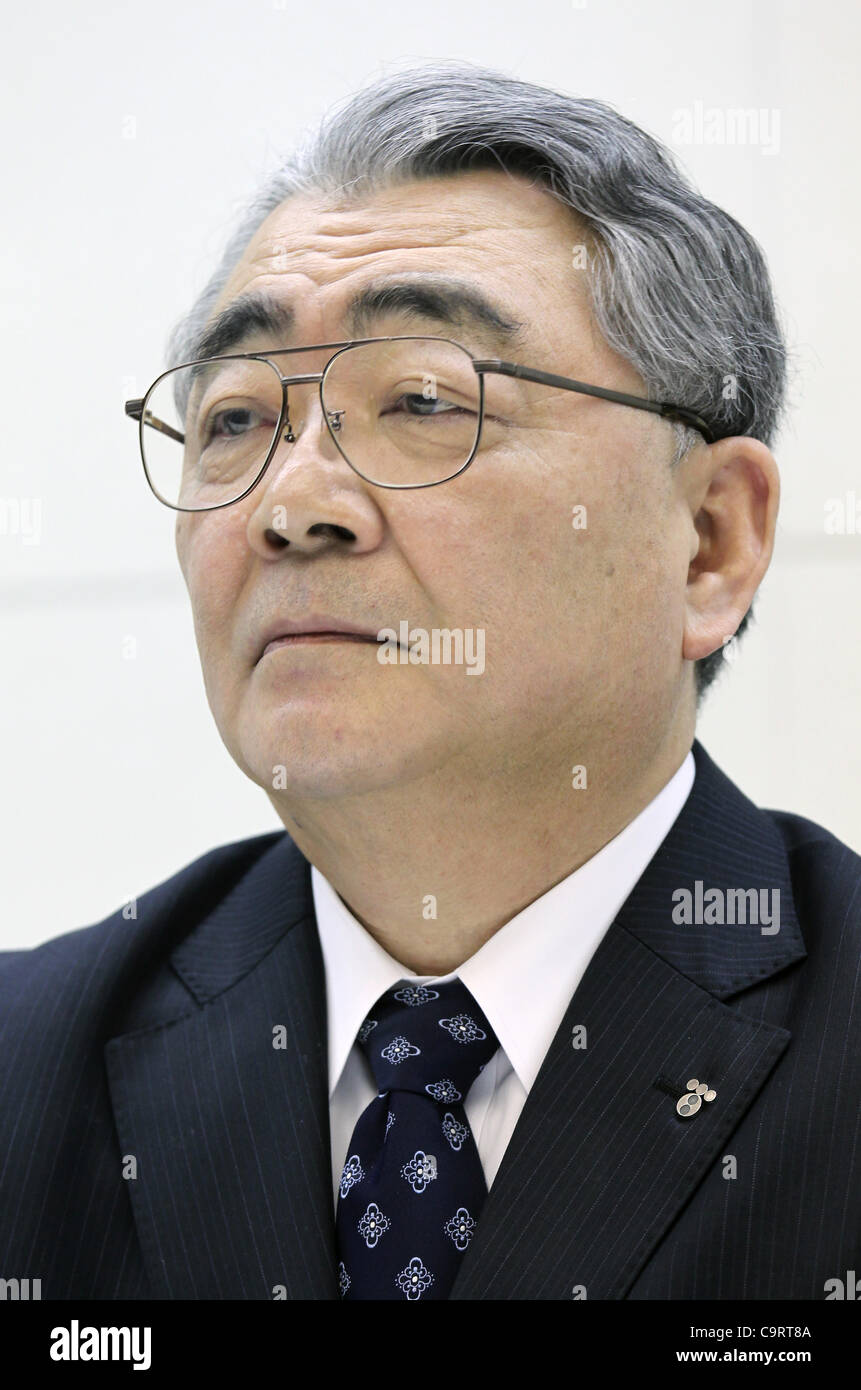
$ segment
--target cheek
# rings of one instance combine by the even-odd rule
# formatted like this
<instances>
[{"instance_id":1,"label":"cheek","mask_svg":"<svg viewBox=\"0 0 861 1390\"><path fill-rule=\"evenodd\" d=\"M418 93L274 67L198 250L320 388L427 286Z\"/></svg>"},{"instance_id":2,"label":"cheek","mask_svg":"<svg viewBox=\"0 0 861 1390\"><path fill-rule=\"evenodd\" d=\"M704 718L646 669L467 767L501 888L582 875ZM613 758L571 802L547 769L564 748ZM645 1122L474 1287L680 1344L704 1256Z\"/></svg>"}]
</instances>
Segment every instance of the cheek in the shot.
<instances>
[{"instance_id":1,"label":"cheek","mask_svg":"<svg viewBox=\"0 0 861 1390\"><path fill-rule=\"evenodd\" d=\"M674 670L680 653L684 612L684 569L680 570L674 549L672 517L648 498L639 511L619 516L612 536L608 536L597 573L596 607L601 608L601 632L596 634L596 661L603 661L609 673L616 672L615 680L626 679L632 691L659 688Z\"/></svg>"},{"instance_id":2,"label":"cheek","mask_svg":"<svg viewBox=\"0 0 861 1390\"><path fill-rule=\"evenodd\" d=\"M182 519L187 523L181 532L178 527L177 549L190 598L196 637L208 688L219 671L227 671L227 656L232 633L231 618L235 610L244 579L244 568L241 559L242 551L236 538L232 537L221 516L217 513L210 516Z\"/></svg>"},{"instance_id":3,"label":"cheek","mask_svg":"<svg viewBox=\"0 0 861 1390\"><path fill-rule=\"evenodd\" d=\"M530 460L501 457L485 462L482 476L464 483L445 508L426 506L403 517L397 531L399 548L420 588L430 600L438 617L455 625L485 626L488 645L500 653L510 648L546 644L548 625L569 624L578 593L591 587L590 573L595 563L596 545L591 533L572 529L575 494L568 480L547 468L529 467Z\"/></svg>"},{"instance_id":4,"label":"cheek","mask_svg":"<svg viewBox=\"0 0 861 1390\"><path fill-rule=\"evenodd\" d=\"M528 620L531 611L557 649L566 648L572 672L580 672L587 683L590 671L598 683L617 679L626 668L652 680L677 643L681 620L677 567L671 544L673 525L670 492L655 475L656 464L622 449L602 452L600 470L589 466L573 467L562 476L542 480L546 485L536 493L542 500L524 520L520 584L523 589L527 574L534 591L529 606L522 591L516 595L516 605Z\"/></svg>"}]
</instances>

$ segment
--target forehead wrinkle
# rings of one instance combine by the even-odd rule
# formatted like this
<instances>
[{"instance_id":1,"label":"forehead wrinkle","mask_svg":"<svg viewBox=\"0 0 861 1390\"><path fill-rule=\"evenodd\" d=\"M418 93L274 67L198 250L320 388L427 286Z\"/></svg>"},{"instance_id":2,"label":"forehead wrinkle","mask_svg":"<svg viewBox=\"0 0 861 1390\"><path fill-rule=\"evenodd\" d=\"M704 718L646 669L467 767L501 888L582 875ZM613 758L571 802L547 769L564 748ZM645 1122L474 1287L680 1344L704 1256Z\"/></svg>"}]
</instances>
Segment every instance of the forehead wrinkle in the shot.
<instances>
[{"instance_id":1,"label":"forehead wrinkle","mask_svg":"<svg viewBox=\"0 0 861 1390\"><path fill-rule=\"evenodd\" d=\"M375 260L389 261L390 256L422 250L440 258L449 273L464 271L466 276L486 265L490 248L502 269L517 268L519 261L504 242L492 248L480 245L487 233L508 230L516 236L550 233L553 241L561 229L556 219L561 213L568 227L577 224L570 211L542 191L540 205L512 210L511 205L501 206L497 197L481 198L479 208L432 207L432 217L419 221L420 208L383 199L386 208L363 205L340 210L305 197L287 200L269 216L275 219L258 239L233 282L238 294L265 287L257 282L265 277L267 291L285 276L301 277L317 285L346 291L350 280L370 269ZM582 272L573 285L563 270L557 279L539 256L531 264L531 282L544 298L557 299L567 277L569 290L588 312L588 303L582 303ZM518 352L529 351L525 341L532 339L545 350L556 337L542 317L541 305L530 307L530 333L519 335ZM390 278L432 278L444 272L390 263L380 268ZM465 265L450 263L448 255L452 250L466 257ZM334 331L313 335L327 340L341 335ZM479 276L475 282L476 290L490 289ZM423 202L432 202L432 190L427 188ZM377 225L381 212L385 212L386 226ZM344 261L354 261L354 267L345 269ZM523 329L522 315L516 320ZM354 328L349 335L361 336Z\"/></svg>"},{"instance_id":2,"label":"forehead wrinkle","mask_svg":"<svg viewBox=\"0 0 861 1390\"><path fill-rule=\"evenodd\" d=\"M536 188L516 176L506 175L504 202L496 185L500 171L491 171L491 184L480 188L487 171L479 179L478 206L460 206L456 195L461 192L476 196L470 185L477 179L475 174L416 180L409 204L403 202L404 185L387 186L353 204L333 204L330 199L304 193L289 197L269 214L267 231L257 230L261 245L252 255L252 261L277 261L295 252L339 259L421 247L467 244L491 231L516 234L551 231L560 214L569 221L572 213L545 190ZM441 206L437 184L442 184L452 202ZM511 178L520 188L521 199L510 199ZM357 253L349 243L358 238L364 242L363 249ZM294 212L312 227L295 226ZM299 243L288 250L283 243L292 238ZM424 204L429 204L429 217Z\"/></svg>"}]
</instances>

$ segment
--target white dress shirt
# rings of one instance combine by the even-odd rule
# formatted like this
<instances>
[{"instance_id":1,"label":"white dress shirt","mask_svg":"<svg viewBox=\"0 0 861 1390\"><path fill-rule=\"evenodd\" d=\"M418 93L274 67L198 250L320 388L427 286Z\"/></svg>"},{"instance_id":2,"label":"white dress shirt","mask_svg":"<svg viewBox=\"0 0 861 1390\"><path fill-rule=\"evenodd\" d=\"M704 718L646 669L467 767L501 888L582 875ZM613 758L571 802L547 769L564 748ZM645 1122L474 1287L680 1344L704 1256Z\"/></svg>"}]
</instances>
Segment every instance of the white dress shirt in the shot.
<instances>
[{"instance_id":1,"label":"white dress shirt","mask_svg":"<svg viewBox=\"0 0 861 1390\"><path fill-rule=\"evenodd\" d=\"M456 970L444 976L415 975L387 953L353 915L323 875L312 865L313 898L325 968L328 1024L328 1062L333 1194L336 1206L340 1178L356 1121L378 1092L369 1064L356 1039L357 1032L381 995L398 981L434 984L460 977L488 1019L501 1045L468 1091L464 1104L489 1189L528 1095L573 994L602 938L678 816L693 785L695 766L691 752L657 796L613 839L583 865L516 914Z\"/></svg>"}]
</instances>

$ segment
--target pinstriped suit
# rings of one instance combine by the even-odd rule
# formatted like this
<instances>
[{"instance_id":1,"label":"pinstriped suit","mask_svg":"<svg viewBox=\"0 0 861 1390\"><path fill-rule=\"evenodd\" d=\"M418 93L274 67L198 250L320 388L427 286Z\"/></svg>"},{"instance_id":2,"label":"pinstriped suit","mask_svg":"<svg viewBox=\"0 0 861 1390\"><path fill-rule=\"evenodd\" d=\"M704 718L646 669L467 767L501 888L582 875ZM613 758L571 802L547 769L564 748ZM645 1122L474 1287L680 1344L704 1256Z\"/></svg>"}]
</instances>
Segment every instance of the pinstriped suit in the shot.
<instances>
[{"instance_id":1,"label":"pinstriped suit","mask_svg":"<svg viewBox=\"0 0 861 1390\"><path fill-rule=\"evenodd\" d=\"M696 781L684 809L600 945L583 977L526 1102L452 1292L452 1299L562 1300L577 1289L589 1299L823 1299L825 1282L861 1266L861 878L858 858L825 830L800 817L756 809L695 744ZM0 1277L41 1278L44 1299L337 1299L329 1144L324 980L307 861L280 831L214 850L139 899L136 921L121 915L0 960ZM672 919L677 889L779 889L780 931L768 936L755 925L682 925ZM686 1120L674 1108L691 1076L716 1089L716 1100ZM572 1048L574 1025L586 1025L588 1046ZM286 1029L286 1047L272 1047L278 1025Z\"/></svg>"}]
</instances>

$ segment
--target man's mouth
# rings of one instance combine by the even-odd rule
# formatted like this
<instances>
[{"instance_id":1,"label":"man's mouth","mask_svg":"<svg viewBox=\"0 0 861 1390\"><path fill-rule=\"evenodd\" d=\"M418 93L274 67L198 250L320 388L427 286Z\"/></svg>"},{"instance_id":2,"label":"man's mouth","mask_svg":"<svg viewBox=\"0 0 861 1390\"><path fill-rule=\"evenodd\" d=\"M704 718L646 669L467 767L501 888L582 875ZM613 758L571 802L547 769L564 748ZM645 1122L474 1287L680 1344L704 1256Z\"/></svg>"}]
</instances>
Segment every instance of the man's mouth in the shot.
<instances>
[{"instance_id":1,"label":"man's mouth","mask_svg":"<svg viewBox=\"0 0 861 1390\"><path fill-rule=\"evenodd\" d=\"M304 633L289 634L277 637L268 642L261 654L261 658L279 647L309 644L320 644L336 642L346 642L371 643L378 645L378 637L335 630L324 630Z\"/></svg>"},{"instance_id":2,"label":"man's mouth","mask_svg":"<svg viewBox=\"0 0 861 1390\"><path fill-rule=\"evenodd\" d=\"M306 618L275 619L265 628L260 631L256 643L258 662L274 650L284 647L345 642L379 644L378 629L360 625L336 616L318 612L308 614Z\"/></svg>"}]
</instances>

